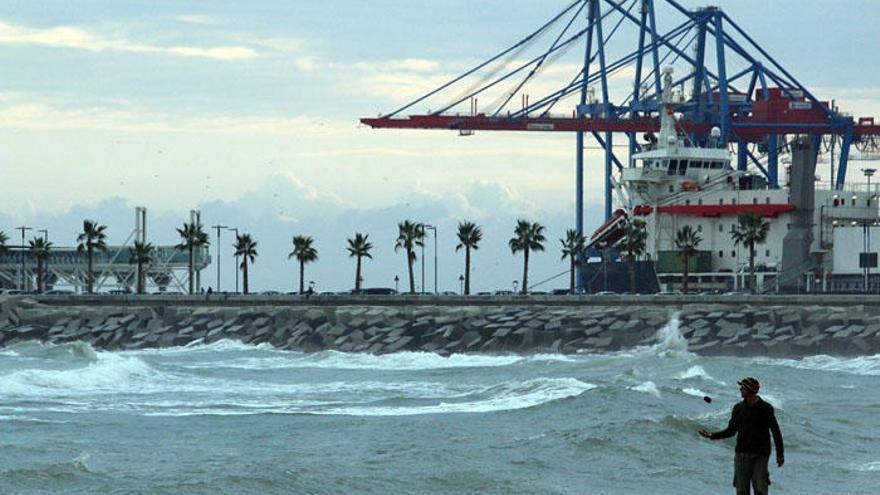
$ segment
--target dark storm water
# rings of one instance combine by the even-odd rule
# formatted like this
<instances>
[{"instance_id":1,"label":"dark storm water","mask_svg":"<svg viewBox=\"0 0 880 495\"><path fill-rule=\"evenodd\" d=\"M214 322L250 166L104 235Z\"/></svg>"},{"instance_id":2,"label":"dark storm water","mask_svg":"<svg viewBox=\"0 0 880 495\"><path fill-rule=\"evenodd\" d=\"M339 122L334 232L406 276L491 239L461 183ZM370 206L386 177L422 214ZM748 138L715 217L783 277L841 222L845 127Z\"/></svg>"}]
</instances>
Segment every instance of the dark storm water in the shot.
<instances>
[{"instance_id":1,"label":"dark storm water","mask_svg":"<svg viewBox=\"0 0 880 495\"><path fill-rule=\"evenodd\" d=\"M453 356L413 353L376 356L325 352L311 355L225 341L205 346L131 352L102 352L80 343L55 346L29 343L0 351L0 493L194 493L531 493L696 494L731 493L733 441L712 442L697 437L698 428L722 429L738 396L735 380L745 375L756 375L763 383L762 396L776 407L785 438L787 463L782 470L771 467L772 493L877 493L880 489L880 356L842 359L821 356L799 360L703 357L686 352L674 320L658 333L658 345L609 355ZM715 398L710 405L701 400L704 394Z\"/></svg>"}]
</instances>

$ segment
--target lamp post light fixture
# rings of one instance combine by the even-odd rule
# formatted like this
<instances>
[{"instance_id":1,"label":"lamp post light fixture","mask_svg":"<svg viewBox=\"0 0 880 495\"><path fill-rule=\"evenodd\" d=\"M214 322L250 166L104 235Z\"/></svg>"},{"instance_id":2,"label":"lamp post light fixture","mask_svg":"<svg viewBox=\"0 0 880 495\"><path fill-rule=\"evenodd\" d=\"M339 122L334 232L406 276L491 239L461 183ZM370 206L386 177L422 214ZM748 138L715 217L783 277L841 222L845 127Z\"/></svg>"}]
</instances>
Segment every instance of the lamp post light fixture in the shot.
<instances>
[{"instance_id":1,"label":"lamp post light fixture","mask_svg":"<svg viewBox=\"0 0 880 495\"><path fill-rule=\"evenodd\" d=\"M512 285L513 283L513 290L514 294L516 294L518 289L519 284L518 280L513 280Z\"/></svg>"},{"instance_id":2,"label":"lamp post light fixture","mask_svg":"<svg viewBox=\"0 0 880 495\"><path fill-rule=\"evenodd\" d=\"M395 292L399 292L399 276L395 275L394 280L393 278L395 285Z\"/></svg>"},{"instance_id":3,"label":"lamp post light fixture","mask_svg":"<svg viewBox=\"0 0 880 495\"><path fill-rule=\"evenodd\" d=\"M313 281L309 281L308 286L309 293L314 293L315 282Z\"/></svg>"},{"instance_id":4,"label":"lamp post light fixture","mask_svg":"<svg viewBox=\"0 0 880 495\"><path fill-rule=\"evenodd\" d=\"M25 232L34 229L26 226L20 226L15 229L21 230L21 240L20 263L21 276L20 279L20 289L23 293L26 289L25 288Z\"/></svg>"},{"instance_id":5,"label":"lamp post light fixture","mask_svg":"<svg viewBox=\"0 0 880 495\"><path fill-rule=\"evenodd\" d=\"M460 283L460 294L464 295L464 283L465 279L463 274L461 275L460 275L458 279Z\"/></svg>"},{"instance_id":6,"label":"lamp post light fixture","mask_svg":"<svg viewBox=\"0 0 880 495\"><path fill-rule=\"evenodd\" d=\"M877 169L873 168L866 168L862 169L862 171L865 176L867 180L867 184L869 195L871 192L871 177L876 173Z\"/></svg>"},{"instance_id":7,"label":"lamp post light fixture","mask_svg":"<svg viewBox=\"0 0 880 495\"><path fill-rule=\"evenodd\" d=\"M239 290L239 266L238 262L239 256L235 255L234 257L235 261L235 293L237 294ZM239 233L239 229L234 227L226 227L226 230L233 231L237 240Z\"/></svg>"},{"instance_id":8,"label":"lamp post light fixture","mask_svg":"<svg viewBox=\"0 0 880 495\"><path fill-rule=\"evenodd\" d=\"M217 251L216 259L217 269L216 288L215 290L220 293L220 234L222 229L226 229L229 227L220 224L210 227L216 229L217 233L216 241L216 253Z\"/></svg>"}]
</instances>

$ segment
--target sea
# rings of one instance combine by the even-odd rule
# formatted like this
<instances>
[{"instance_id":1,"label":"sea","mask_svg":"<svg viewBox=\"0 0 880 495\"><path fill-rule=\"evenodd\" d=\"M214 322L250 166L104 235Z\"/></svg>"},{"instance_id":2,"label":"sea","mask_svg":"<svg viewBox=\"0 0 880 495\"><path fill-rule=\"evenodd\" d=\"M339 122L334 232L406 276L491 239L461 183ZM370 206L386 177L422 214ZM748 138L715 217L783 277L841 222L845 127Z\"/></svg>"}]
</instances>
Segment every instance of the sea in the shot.
<instances>
[{"instance_id":1,"label":"sea","mask_svg":"<svg viewBox=\"0 0 880 495\"><path fill-rule=\"evenodd\" d=\"M32 342L0 349L0 494L707 494L732 494L734 440L709 441L696 434L699 429L722 430L739 395L736 380L753 375L762 382L761 396L775 407L785 440L786 464L780 469L771 461L771 494L880 494L880 355L848 358L817 356L800 359L705 357L688 352L675 315L657 333L657 344L609 354L451 355L411 352L381 355L328 352L304 353L227 341L174 348L107 352L81 342L56 345Z\"/></svg>"}]
</instances>

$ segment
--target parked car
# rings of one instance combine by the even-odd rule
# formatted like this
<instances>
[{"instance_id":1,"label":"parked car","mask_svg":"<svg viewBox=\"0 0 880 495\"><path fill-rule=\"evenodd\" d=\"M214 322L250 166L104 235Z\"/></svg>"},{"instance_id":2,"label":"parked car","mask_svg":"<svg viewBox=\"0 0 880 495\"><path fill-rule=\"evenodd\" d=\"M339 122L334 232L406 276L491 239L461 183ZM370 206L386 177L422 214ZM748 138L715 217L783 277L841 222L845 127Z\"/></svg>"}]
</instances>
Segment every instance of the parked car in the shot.
<instances>
[{"instance_id":1,"label":"parked car","mask_svg":"<svg viewBox=\"0 0 880 495\"><path fill-rule=\"evenodd\" d=\"M570 290L568 289L553 289L551 292L552 295L566 295L570 294Z\"/></svg>"},{"instance_id":2,"label":"parked car","mask_svg":"<svg viewBox=\"0 0 880 495\"><path fill-rule=\"evenodd\" d=\"M392 288L380 287L372 287L370 288L364 288L360 290L359 294L366 295L397 295L398 291ZM356 293L353 290L352 293Z\"/></svg>"},{"instance_id":3,"label":"parked car","mask_svg":"<svg viewBox=\"0 0 880 495\"><path fill-rule=\"evenodd\" d=\"M5 295L22 295L23 293L24 292L18 289L5 289L7 290L0 291L0 294Z\"/></svg>"},{"instance_id":4,"label":"parked car","mask_svg":"<svg viewBox=\"0 0 880 495\"><path fill-rule=\"evenodd\" d=\"M616 292L612 291L600 291L596 293L593 295L600 296L605 296L618 295Z\"/></svg>"},{"instance_id":5,"label":"parked car","mask_svg":"<svg viewBox=\"0 0 880 495\"><path fill-rule=\"evenodd\" d=\"M46 295L70 295L74 294L74 291L70 290L60 289L52 289L45 292L43 293Z\"/></svg>"}]
</instances>

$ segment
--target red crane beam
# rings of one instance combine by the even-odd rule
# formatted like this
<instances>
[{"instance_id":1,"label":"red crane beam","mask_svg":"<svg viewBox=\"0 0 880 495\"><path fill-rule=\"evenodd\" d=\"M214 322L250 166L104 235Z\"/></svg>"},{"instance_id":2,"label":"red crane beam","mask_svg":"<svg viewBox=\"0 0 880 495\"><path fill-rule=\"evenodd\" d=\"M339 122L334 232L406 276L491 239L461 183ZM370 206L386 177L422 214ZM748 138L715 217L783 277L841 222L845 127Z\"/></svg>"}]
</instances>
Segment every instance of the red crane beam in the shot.
<instances>
[{"instance_id":1,"label":"red crane beam","mask_svg":"<svg viewBox=\"0 0 880 495\"><path fill-rule=\"evenodd\" d=\"M659 132L659 119L647 117L637 118L604 119L586 118L582 119L555 117L508 119L509 118L495 118L480 114L473 116L441 115L414 115L403 118L362 118L360 122L373 128L414 129L440 129L474 131L528 131L551 132L617 132L630 133ZM786 123L761 121L751 116L732 119L732 128L742 139L752 142L763 141L767 134L844 134L846 129L840 128L829 129L827 122L794 122ZM880 124L875 124L871 118L868 122L861 122L853 126L853 135L858 136L880 136ZM679 121L679 129L685 132L708 133L710 125Z\"/></svg>"}]
</instances>

